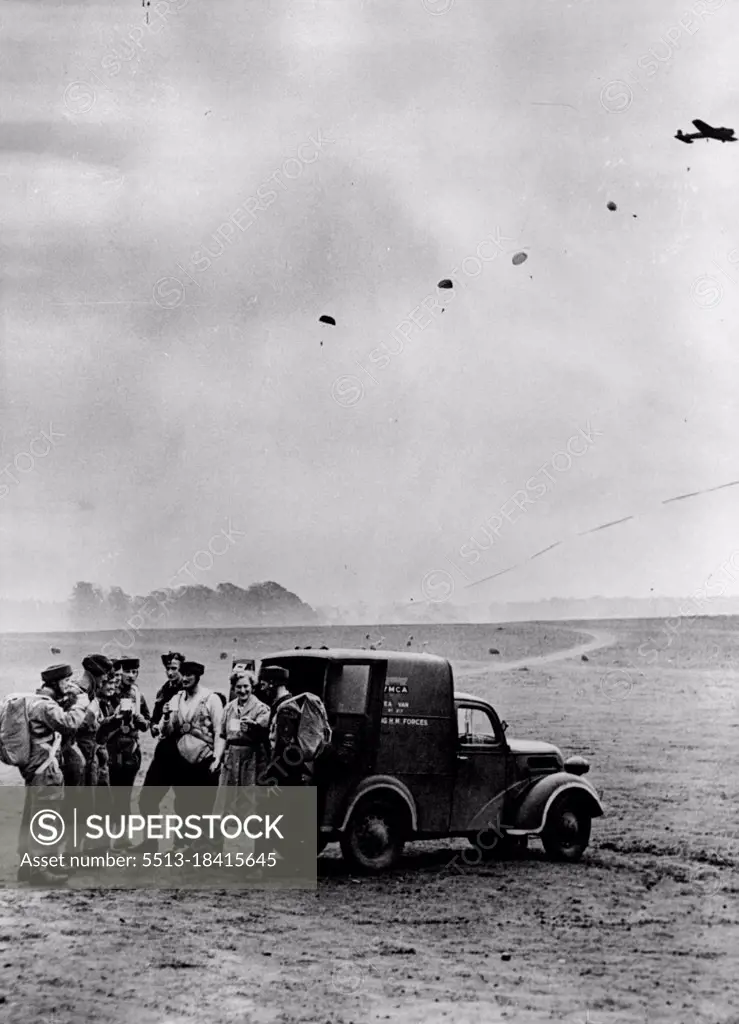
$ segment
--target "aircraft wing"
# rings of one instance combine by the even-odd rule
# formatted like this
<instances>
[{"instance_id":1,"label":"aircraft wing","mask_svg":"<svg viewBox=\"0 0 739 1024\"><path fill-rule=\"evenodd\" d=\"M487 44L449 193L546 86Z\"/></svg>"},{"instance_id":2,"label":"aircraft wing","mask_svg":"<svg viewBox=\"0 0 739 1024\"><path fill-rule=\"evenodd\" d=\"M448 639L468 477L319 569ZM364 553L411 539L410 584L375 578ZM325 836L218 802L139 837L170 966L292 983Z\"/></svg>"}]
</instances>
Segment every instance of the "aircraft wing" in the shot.
<instances>
[{"instance_id":1,"label":"aircraft wing","mask_svg":"<svg viewBox=\"0 0 739 1024\"><path fill-rule=\"evenodd\" d=\"M711 135L715 136L716 130L711 126L707 123L699 119L692 120L692 122L697 129L704 135Z\"/></svg>"}]
</instances>

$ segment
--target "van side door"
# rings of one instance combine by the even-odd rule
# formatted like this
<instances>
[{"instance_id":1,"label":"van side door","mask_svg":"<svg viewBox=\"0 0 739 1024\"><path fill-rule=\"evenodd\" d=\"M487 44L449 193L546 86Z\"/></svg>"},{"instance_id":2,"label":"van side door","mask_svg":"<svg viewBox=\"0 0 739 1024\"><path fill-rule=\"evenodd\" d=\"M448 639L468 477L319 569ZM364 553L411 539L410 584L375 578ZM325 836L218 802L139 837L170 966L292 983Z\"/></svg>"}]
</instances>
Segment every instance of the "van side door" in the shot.
<instances>
[{"instance_id":1,"label":"van side door","mask_svg":"<svg viewBox=\"0 0 739 1024\"><path fill-rule=\"evenodd\" d=\"M501 724L496 715L483 703L461 699L456 701L457 731L456 769L452 805L451 831L456 833L477 831L483 828L497 828L500 823L506 784L507 746Z\"/></svg>"}]
</instances>

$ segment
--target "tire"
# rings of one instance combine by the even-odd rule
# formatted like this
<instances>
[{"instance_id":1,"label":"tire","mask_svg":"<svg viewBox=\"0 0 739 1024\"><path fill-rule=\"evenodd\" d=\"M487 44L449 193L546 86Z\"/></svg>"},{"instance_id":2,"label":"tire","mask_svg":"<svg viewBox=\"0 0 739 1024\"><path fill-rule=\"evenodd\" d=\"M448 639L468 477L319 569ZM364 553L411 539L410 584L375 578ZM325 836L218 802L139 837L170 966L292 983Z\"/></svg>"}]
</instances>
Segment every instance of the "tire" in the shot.
<instances>
[{"instance_id":1,"label":"tire","mask_svg":"<svg viewBox=\"0 0 739 1024\"><path fill-rule=\"evenodd\" d=\"M375 874L388 870L396 864L400 858L404 844L404 838L400 816L396 810L390 803L381 801L367 801L356 808L340 841L343 857L353 867L364 873Z\"/></svg>"},{"instance_id":2,"label":"tire","mask_svg":"<svg viewBox=\"0 0 739 1024\"><path fill-rule=\"evenodd\" d=\"M469 837L470 844L479 854L480 862L485 862L516 859L525 855L527 848L527 836L499 836L491 831L479 833Z\"/></svg>"},{"instance_id":3,"label":"tire","mask_svg":"<svg viewBox=\"0 0 739 1024\"><path fill-rule=\"evenodd\" d=\"M591 817L579 802L565 795L555 801L550 809L542 836L542 841L546 852L551 859L558 861L574 862L579 861L589 842L591 827Z\"/></svg>"}]
</instances>

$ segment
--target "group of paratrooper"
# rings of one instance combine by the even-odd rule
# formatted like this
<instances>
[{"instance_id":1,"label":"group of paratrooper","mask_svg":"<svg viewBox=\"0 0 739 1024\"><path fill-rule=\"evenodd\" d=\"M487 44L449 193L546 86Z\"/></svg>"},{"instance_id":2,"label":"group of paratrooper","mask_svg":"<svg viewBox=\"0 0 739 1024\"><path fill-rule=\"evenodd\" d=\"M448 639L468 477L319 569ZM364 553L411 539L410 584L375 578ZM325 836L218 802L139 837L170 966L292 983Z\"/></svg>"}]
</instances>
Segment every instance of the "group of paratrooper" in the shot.
<instances>
[{"instance_id":1,"label":"group of paratrooper","mask_svg":"<svg viewBox=\"0 0 739 1024\"><path fill-rule=\"evenodd\" d=\"M110 804L121 817L131 813L132 793L142 762L140 736L148 731L157 742L138 797L139 815L157 814L169 789L174 791L175 814L192 811L192 793L199 793L198 813L212 811L220 787L304 785L310 781L313 764L297 740L302 708L289 689L289 670L276 665L263 667L257 675L251 658L233 658L229 697L203 685L204 666L173 651L160 657L167 676L150 709L138 685L140 659L126 658L112 661L102 654L89 654L76 674L69 664L52 665L41 673L42 685L25 705L29 749L22 763L16 762L27 788L20 844L22 854L31 844L27 826L38 807L63 805L73 786L110 787ZM49 884L62 881L63 871L20 867L18 880ZM317 708L326 743L331 739L324 708L319 698L308 695L312 711ZM131 845L124 835L112 843L117 849ZM157 849L157 840L146 840L137 849Z\"/></svg>"}]
</instances>

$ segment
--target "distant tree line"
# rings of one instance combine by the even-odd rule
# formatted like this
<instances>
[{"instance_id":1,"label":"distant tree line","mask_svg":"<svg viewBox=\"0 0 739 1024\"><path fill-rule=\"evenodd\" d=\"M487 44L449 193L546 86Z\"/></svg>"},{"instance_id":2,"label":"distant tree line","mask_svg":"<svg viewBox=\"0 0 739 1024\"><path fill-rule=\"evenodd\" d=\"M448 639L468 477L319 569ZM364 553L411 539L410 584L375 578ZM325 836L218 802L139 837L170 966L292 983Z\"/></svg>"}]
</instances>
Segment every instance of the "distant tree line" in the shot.
<instances>
[{"instance_id":1,"label":"distant tree line","mask_svg":"<svg viewBox=\"0 0 739 1024\"><path fill-rule=\"evenodd\" d=\"M316 624L320 619L315 611L291 592L274 581L255 583L245 589L230 583L221 583L214 589L201 585L184 586L173 589L165 588L143 596L130 596L119 585L106 590L90 582L80 581L75 584L68 602L70 626L78 630L119 628L140 610L151 628L175 628L237 626L287 626Z\"/></svg>"}]
</instances>

